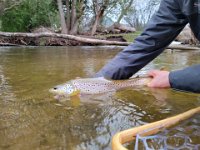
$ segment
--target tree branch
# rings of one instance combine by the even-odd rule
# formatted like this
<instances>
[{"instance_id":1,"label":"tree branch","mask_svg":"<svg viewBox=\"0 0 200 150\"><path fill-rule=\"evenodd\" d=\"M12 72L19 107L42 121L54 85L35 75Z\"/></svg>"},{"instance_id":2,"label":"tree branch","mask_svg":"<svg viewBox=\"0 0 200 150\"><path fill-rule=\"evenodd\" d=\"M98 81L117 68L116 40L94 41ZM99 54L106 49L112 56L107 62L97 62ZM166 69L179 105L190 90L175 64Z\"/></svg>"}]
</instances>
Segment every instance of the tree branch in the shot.
<instances>
[{"instance_id":1,"label":"tree branch","mask_svg":"<svg viewBox=\"0 0 200 150\"><path fill-rule=\"evenodd\" d=\"M10 10L15 7L20 5L22 2L23 1L21 1L17 3L12 5L9 7L4 9L3 12Z\"/></svg>"}]
</instances>

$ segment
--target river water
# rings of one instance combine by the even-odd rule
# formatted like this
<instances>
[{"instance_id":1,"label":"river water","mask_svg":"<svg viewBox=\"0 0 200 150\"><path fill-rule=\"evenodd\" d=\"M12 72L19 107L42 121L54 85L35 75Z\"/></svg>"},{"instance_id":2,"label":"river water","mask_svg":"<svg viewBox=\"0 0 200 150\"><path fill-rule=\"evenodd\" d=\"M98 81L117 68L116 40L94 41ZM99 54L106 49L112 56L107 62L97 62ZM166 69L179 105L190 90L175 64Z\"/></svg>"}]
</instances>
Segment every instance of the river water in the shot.
<instances>
[{"instance_id":1,"label":"river water","mask_svg":"<svg viewBox=\"0 0 200 150\"><path fill-rule=\"evenodd\" d=\"M82 98L76 97L67 101L59 101L55 100L48 90L55 85L63 83L76 77L91 77L118 52L123 48L115 47L28 47L10 48L2 47L0 50L0 149L47 149L86 150L111 149L111 139L113 135L119 131L132 127L155 121L180 113L200 105L200 95L176 91L169 89L151 89L147 88L133 89L128 88L111 94L106 94L99 97L93 96ZM200 51L166 51L139 72L139 74L143 74L152 69L157 69L164 67L169 70L173 70L200 63ZM191 143L196 144L200 144L199 136L192 136ZM194 124L199 127L199 115L192 118L197 120Z\"/></svg>"}]
</instances>

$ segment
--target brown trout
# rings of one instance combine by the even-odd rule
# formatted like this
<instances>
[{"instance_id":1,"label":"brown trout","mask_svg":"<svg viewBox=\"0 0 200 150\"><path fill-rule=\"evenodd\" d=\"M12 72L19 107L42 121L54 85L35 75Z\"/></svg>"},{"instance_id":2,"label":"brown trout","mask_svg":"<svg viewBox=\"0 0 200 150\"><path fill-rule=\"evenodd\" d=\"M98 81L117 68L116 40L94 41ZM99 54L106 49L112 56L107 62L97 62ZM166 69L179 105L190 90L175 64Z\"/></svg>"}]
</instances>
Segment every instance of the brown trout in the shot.
<instances>
[{"instance_id":1,"label":"brown trout","mask_svg":"<svg viewBox=\"0 0 200 150\"><path fill-rule=\"evenodd\" d=\"M100 78L82 78L71 80L63 84L56 86L49 90L52 93L58 95L72 96L80 94L82 95L87 94L85 95L92 94L98 94L115 91L121 89L129 87L134 87L145 86L150 82L152 78L150 77L138 77L132 78L125 80L108 80L102 77L98 77Z\"/></svg>"}]
</instances>

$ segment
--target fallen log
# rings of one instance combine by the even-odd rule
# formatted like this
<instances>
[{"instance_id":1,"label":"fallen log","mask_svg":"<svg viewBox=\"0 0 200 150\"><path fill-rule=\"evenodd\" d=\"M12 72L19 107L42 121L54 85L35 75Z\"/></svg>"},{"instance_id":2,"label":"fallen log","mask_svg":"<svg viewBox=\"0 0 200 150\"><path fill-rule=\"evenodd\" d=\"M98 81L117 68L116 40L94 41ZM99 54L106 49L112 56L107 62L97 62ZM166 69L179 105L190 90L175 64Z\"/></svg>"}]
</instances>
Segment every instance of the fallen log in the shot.
<instances>
[{"instance_id":1,"label":"fallen log","mask_svg":"<svg viewBox=\"0 0 200 150\"><path fill-rule=\"evenodd\" d=\"M117 23L114 23L114 28L117 29L121 30L123 32L136 32L136 29L133 27L129 27L125 25Z\"/></svg>"},{"instance_id":2,"label":"fallen log","mask_svg":"<svg viewBox=\"0 0 200 150\"><path fill-rule=\"evenodd\" d=\"M14 32L16 33L8 32L0 32L0 36L3 37L18 37L33 38L50 37L57 38L61 38L66 39L73 40L84 43L100 45L119 45L126 46L130 44L131 43L126 42L112 41L102 40L98 39L86 38L78 36L71 35L65 34L49 33L45 32L41 33L24 33Z\"/></svg>"},{"instance_id":3,"label":"fallen log","mask_svg":"<svg viewBox=\"0 0 200 150\"><path fill-rule=\"evenodd\" d=\"M194 46L185 45L175 44L171 44L166 48L170 49L174 49L185 50L200 50L200 47Z\"/></svg>"}]
</instances>

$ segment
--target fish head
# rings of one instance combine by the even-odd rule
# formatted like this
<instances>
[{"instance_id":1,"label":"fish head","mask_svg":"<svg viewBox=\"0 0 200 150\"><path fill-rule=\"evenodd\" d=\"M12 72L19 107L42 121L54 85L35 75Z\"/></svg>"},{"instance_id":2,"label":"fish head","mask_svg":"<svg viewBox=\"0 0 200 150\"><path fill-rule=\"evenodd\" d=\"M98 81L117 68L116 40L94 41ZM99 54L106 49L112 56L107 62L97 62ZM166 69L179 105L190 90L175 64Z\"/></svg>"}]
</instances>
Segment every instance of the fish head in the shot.
<instances>
[{"instance_id":1,"label":"fish head","mask_svg":"<svg viewBox=\"0 0 200 150\"><path fill-rule=\"evenodd\" d=\"M70 96L68 97L78 95L80 92L74 85L72 82L67 82L64 84L58 85L54 87L49 90L50 92L56 95L59 95Z\"/></svg>"}]
</instances>

